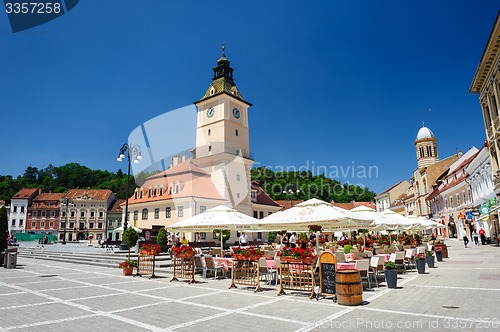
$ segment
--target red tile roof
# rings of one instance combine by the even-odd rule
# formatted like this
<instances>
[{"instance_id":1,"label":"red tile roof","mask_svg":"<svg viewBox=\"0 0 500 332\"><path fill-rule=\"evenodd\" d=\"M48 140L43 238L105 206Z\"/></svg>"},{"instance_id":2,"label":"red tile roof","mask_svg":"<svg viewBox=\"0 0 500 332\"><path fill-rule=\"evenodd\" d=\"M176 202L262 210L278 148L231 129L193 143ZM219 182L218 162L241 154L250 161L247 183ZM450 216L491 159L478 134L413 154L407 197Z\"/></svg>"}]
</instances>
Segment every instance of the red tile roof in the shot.
<instances>
[{"instance_id":1,"label":"red tile roof","mask_svg":"<svg viewBox=\"0 0 500 332\"><path fill-rule=\"evenodd\" d=\"M141 188L136 189L137 195L135 199L135 192L129 199L129 204L134 204L146 202L159 201L185 197L193 197L223 200L223 197L219 194L214 185L209 174L197 166L192 163L192 159L189 159L169 169L155 175L148 177L142 187L142 197L140 196ZM179 191L175 192L176 184L179 184ZM172 185L173 191L169 194L169 186ZM157 188L157 195L154 195L154 188ZM162 187L161 195L159 192ZM150 188L153 193L149 192Z\"/></svg>"},{"instance_id":2,"label":"red tile roof","mask_svg":"<svg viewBox=\"0 0 500 332\"><path fill-rule=\"evenodd\" d=\"M355 201L347 203L336 203L333 201L331 202L334 206L348 210L350 210L356 207L361 206L365 206L374 209L376 209L376 205L372 202L355 202Z\"/></svg>"},{"instance_id":3,"label":"red tile roof","mask_svg":"<svg viewBox=\"0 0 500 332\"><path fill-rule=\"evenodd\" d=\"M42 193L38 195L33 201L60 201L61 199L65 194L63 193Z\"/></svg>"},{"instance_id":4,"label":"red tile roof","mask_svg":"<svg viewBox=\"0 0 500 332\"><path fill-rule=\"evenodd\" d=\"M441 193L461 183L466 180L467 174L463 170L472 162L474 158L478 155L479 151L468 158L458 165L452 173L448 174L449 169L444 172L438 179L442 180L440 184L434 187L434 190L428 196L426 199L428 201L436 197Z\"/></svg>"},{"instance_id":5,"label":"red tile roof","mask_svg":"<svg viewBox=\"0 0 500 332\"><path fill-rule=\"evenodd\" d=\"M105 189L71 189L62 197L71 199L75 200L76 199L85 199L85 197L89 197L95 200L107 200L113 194L111 190Z\"/></svg>"},{"instance_id":6,"label":"red tile roof","mask_svg":"<svg viewBox=\"0 0 500 332\"><path fill-rule=\"evenodd\" d=\"M40 193L40 188L23 188L12 197L12 199L26 199L31 198L34 196L35 196Z\"/></svg>"},{"instance_id":7,"label":"red tile roof","mask_svg":"<svg viewBox=\"0 0 500 332\"><path fill-rule=\"evenodd\" d=\"M125 203L125 199L116 199L111 206L110 210L109 211L111 212L120 213L122 212L122 208L121 205Z\"/></svg>"},{"instance_id":8,"label":"red tile roof","mask_svg":"<svg viewBox=\"0 0 500 332\"><path fill-rule=\"evenodd\" d=\"M252 182L251 187L253 190L257 190L257 194L256 201L253 203L264 205L277 206L275 207L282 206L276 202L278 201L274 201L256 182Z\"/></svg>"},{"instance_id":9,"label":"red tile roof","mask_svg":"<svg viewBox=\"0 0 500 332\"><path fill-rule=\"evenodd\" d=\"M277 200L276 203L284 208L281 210L286 210L292 207L303 202L303 200Z\"/></svg>"}]
</instances>

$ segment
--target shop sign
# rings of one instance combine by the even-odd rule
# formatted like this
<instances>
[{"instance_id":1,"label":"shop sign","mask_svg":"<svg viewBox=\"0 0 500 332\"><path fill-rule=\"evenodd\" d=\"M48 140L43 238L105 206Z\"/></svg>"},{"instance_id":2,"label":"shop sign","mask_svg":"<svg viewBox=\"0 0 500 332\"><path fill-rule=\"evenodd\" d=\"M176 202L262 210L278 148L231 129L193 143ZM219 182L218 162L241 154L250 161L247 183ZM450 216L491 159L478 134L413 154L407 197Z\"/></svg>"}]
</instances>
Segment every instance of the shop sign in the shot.
<instances>
[{"instance_id":1,"label":"shop sign","mask_svg":"<svg viewBox=\"0 0 500 332\"><path fill-rule=\"evenodd\" d=\"M482 214L488 214L490 211L490 207L487 205L482 205L480 208L481 215Z\"/></svg>"}]
</instances>

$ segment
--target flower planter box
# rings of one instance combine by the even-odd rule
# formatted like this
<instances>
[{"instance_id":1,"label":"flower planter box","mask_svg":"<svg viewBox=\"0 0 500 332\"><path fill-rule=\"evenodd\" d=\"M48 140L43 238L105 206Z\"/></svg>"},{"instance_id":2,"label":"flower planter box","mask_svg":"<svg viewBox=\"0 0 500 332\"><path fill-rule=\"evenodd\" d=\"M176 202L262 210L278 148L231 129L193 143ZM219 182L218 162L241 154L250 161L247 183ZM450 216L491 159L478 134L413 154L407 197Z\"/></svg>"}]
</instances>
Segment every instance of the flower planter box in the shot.
<instances>
[{"instance_id":1,"label":"flower planter box","mask_svg":"<svg viewBox=\"0 0 500 332\"><path fill-rule=\"evenodd\" d=\"M307 264L312 264L314 259L310 257L303 259L297 259L291 256L281 256L280 258L282 262L296 263Z\"/></svg>"},{"instance_id":2,"label":"flower planter box","mask_svg":"<svg viewBox=\"0 0 500 332\"><path fill-rule=\"evenodd\" d=\"M390 288L394 289L397 288L397 276L398 270L384 270L384 273L387 284L387 287Z\"/></svg>"},{"instance_id":3,"label":"flower planter box","mask_svg":"<svg viewBox=\"0 0 500 332\"><path fill-rule=\"evenodd\" d=\"M425 269L426 261L422 259L415 261L417 270L419 274L425 274Z\"/></svg>"},{"instance_id":4,"label":"flower planter box","mask_svg":"<svg viewBox=\"0 0 500 332\"><path fill-rule=\"evenodd\" d=\"M442 262L443 260L443 255L442 251L437 251L436 253L435 251L436 257L438 262Z\"/></svg>"},{"instance_id":5,"label":"flower planter box","mask_svg":"<svg viewBox=\"0 0 500 332\"><path fill-rule=\"evenodd\" d=\"M179 255L175 255L175 257L182 258L191 258L195 255L191 254L177 254Z\"/></svg>"},{"instance_id":6,"label":"flower planter box","mask_svg":"<svg viewBox=\"0 0 500 332\"><path fill-rule=\"evenodd\" d=\"M242 261L257 261L262 257L257 255L250 256L235 254L231 257L235 260Z\"/></svg>"},{"instance_id":7,"label":"flower planter box","mask_svg":"<svg viewBox=\"0 0 500 332\"><path fill-rule=\"evenodd\" d=\"M435 266L435 260L434 256L426 256L426 261L429 268L434 268Z\"/></svg>"}]
</instances>

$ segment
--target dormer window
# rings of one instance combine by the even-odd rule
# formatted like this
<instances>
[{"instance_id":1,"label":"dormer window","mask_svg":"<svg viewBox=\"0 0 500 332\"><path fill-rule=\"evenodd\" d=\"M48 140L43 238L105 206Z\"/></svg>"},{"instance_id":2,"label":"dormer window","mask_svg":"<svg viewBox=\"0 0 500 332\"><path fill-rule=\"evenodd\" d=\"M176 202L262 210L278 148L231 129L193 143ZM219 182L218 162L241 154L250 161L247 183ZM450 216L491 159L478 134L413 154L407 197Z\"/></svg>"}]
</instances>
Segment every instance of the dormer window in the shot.
<instances>
[{"instance_id":1,"label":"dormer window","mask_svg":"<svg viewBox=\"0 0 500 332\"><path fill-rule=\"evenodd\" d=\"M251 198L252 202L256 202L257 200L257 192L256 190L252 190L251 193Z\"/></svg>"},{"instance_id":2,"label":"dormer window","mask_svg":"<svg viewBox=\"0 0 500 332\"><path fill-rule=\"evenodd\" d=\"M215 90L212 86L210 90L210 95L214 95L215 91Z\"/></svg>"}]
</instances>

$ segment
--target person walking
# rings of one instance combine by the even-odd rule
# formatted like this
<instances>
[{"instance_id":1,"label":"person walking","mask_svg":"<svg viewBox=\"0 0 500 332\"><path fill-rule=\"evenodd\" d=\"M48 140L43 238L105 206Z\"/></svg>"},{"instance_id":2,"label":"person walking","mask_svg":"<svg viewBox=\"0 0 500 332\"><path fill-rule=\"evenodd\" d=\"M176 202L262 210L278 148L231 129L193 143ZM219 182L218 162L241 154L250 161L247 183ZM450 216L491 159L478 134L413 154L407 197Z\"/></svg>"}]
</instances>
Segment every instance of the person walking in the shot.
<instances>
[{"instance_id":1,"label":"person walking","mask_svg":"<svg viewBox=\"0 0 500 332\"><path fill-rule=\"evenodd\" d=\"M464 228L463 230L462 228L461 232L461 236L462 236L465 248L467 248L467 244L469 243L469 238L468 240L467 234Z\"/></svg>"},{"instance_id":2,"label":"person walking","mask_svg":"<svg viewBox=\"0 0 500 332\"><path fill-rule=\"evenodd\" d=\"M479 233L479 235L481 239L481 243L482 245L486 245L486 237L485 233L486 233L484 229L482 228L480 228Z\"/></svg>"},{"instance_id":3,"label":"person walking","mask_svg":"<svg viewBox=\"0 0 500 332\"><path fill-rule=\"evenodd\" d=\"M473 233L472 234L472 235L475 245L479 245L479 236L476 230L474 229Z\"/></svg>"}]
</instances>

